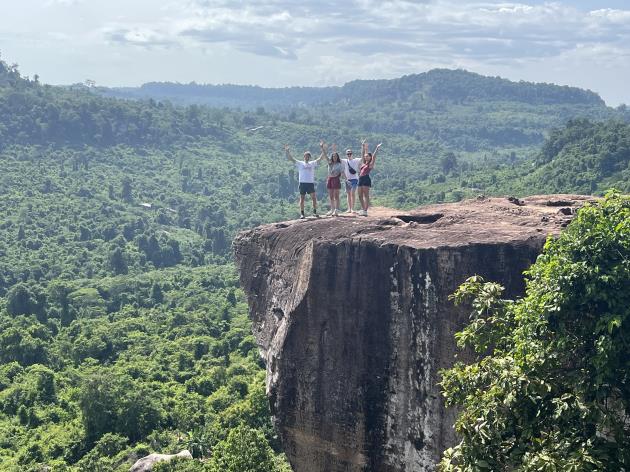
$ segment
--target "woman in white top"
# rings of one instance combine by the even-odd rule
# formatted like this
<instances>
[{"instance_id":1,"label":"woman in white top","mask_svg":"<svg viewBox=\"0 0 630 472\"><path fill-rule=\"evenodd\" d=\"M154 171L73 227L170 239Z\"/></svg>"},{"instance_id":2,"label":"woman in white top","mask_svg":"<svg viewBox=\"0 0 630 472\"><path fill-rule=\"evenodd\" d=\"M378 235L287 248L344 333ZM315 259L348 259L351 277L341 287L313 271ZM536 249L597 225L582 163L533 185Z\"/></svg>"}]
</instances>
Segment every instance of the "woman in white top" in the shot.
<instances>
[{"instance_id":1,"label":"woman in white top","mask_svg":"<svg viewBox=\"0 0 630 472\"><path fill-rule=\"evenodd\" d=\"M286 158L291 161L295 162L299 176L299 186L300 198L299 202L300 212L300 219L305 219L304 208L305 196L307 193L311 195L314 216L319 217L317 210L317 200L314 186L315 172L318 162L326 154L323 148L322 153L317 159L310 161L311 157L311 153L307 151L303 153L304 159L303 161L299 161L291 155L288 143L285 147Z\"/></svg>"}]
</instances>

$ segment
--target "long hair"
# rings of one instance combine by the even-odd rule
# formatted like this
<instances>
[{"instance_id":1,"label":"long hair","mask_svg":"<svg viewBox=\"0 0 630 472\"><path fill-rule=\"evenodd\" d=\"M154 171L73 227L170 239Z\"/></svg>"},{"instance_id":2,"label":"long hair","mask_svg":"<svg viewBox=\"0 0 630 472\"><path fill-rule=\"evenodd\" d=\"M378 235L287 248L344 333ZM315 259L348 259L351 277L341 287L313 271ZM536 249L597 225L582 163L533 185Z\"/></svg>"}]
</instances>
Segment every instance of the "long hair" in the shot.
<instances>
[{"instance_id":1,"label":"long hair","mask_svg":"<svg viewBox=\"0 0 630 472\"><path fill-rule=\"evenodd\" d=\"M368 164L372 161L372 157L373 157L371 152L368 152L367 155L368 156L367 161L364 154L363 158L363 163Z\"/></svg>"},{"instance_id":2,"label":"long hair","mask_svg":"<svg viewBox=\"0 0 630 472\"><path fill-rule=\"evenodd\" d=\"M331 163L341 163L340 157L338 153L339 152L336 152L331 154Z\"/></svg>"}]
</instances>

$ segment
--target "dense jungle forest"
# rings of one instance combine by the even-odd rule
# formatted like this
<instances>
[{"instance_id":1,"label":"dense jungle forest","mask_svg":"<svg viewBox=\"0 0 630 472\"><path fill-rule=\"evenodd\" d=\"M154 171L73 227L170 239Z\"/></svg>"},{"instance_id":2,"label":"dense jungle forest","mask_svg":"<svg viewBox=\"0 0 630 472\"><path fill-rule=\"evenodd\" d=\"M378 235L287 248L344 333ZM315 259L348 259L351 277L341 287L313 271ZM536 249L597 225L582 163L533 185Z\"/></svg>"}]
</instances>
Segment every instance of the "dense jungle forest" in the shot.
<instances>
[{"instance_id":1,"label":"dense jungle forest","mask_svg":"<svg viewBox=\"0 0 630 472\"><path fill-rule=\"evenodd\" d=\"M176 452L187 447L200 460L160 465L153 470L237 471L233 457L266 471L290 471L273 430L265 393L264 368L249 328L246 303L232 263L231 240L240 229L296 217L297 174L282 152L288 142L296 155L306 149L317 150L320 139L358 149L361 138L384 143L375 172L374 203L402 208L437 202L456 201L481 194L522 196L542 192L603 194L611 186L630 193L630 113L622 106L612 110L594 92L545 84L518 83L457 71L438 70L390 81L355 81L338 88L307 90L160 84L125 90L49 86L21 75L16 65L0 64L0 471L124 471L138 458L153 452ZM317 184L318 195L323 198L324 184ZM323 183L325 168L317 171Z\"/></svg>"}]
</instances>

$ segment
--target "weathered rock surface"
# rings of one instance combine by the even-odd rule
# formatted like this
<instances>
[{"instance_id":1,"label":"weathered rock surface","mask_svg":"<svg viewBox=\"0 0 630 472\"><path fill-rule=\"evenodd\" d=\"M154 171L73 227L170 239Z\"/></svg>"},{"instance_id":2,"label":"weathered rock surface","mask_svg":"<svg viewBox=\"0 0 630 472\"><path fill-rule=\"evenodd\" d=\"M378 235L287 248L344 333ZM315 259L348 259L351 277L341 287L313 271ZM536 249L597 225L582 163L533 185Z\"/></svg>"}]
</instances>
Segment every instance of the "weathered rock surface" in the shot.
<instances>
[{"instance_id":1,"label":"weathered rock surface","mask_svg":"<svg viewBox=\"0 0 630 472\"><path fill-rule=\"evenodd\" d=\"M159 462L167 462L179 457L179 458L192 459L191 453L187 450L184 450L176 454L151 454L145 457L140 459L134 463L129 472L148 472L152 470L154 465Z\"/></svg>"},{"instance_id":2,"label":"weathered rock surface","mask_svg":"<svg viewBox=\"0 0 630 472\"><path fill-rule=\"evenodd\" d=\"M457 351L453 336L468 320L466 309L454 307L447 297L469 276L476 274L505 285L507 297L520 294L524 289L522 272L536 259L548 234L557 234L588 197L557 195L516 199L482 198L458 203L425 207L409 213L377 208L368 218L352 216L271 224L239 234L234 243L243 285L248 295L254 333L267 366L267 388L274 419L288 458L296 472L370 471L432 471L443 449L454 443L453 422L455 413L444 406L439 389L438 370L452 365Z\"/></svg>"}]
</instances>

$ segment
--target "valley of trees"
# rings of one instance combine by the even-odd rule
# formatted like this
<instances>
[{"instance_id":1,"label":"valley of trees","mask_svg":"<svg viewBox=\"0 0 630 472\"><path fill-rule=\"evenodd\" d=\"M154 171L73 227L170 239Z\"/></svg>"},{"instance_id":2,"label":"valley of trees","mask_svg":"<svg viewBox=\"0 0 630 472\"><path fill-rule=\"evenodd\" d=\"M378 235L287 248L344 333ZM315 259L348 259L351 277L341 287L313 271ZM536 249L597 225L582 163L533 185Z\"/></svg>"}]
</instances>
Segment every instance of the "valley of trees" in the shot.
<instances>
[{"instance_id":1,"label":"valley of trees","mask_svg":"<svg viewBox=\"0 0 630 472\"><path fill-rule=\"evenodd\" d=\"M264 392L264 371L247 321L247 307L232 264L231 240L239 229L296 217L297 174L284 159L282 145L315 150L320 138L358 149L361 136L385 142L375 175L375 203L404 208L485 194L521 196L538 192L602 193L611 186L630 192L630 128L626 109L608 109L594 93L564 87L516 83L455 71L437 71L392 81L353 82L339 89L327 90L307 107L295 102L316 94L311 90L246 94L230 89L243 103L227 101L220 105L243 108L210 108L192 98L185 106L175 105L158 95L139 101L102 96L113 92L76 87L52 87L21 76L17 68L0 61L0 390L0 469L10 471L124 471L136 459L152 452L172 453L187 447L199 461L177 461L154 468L163 471L290 471L274 433Z\"/></svg>"}]
</instances>

